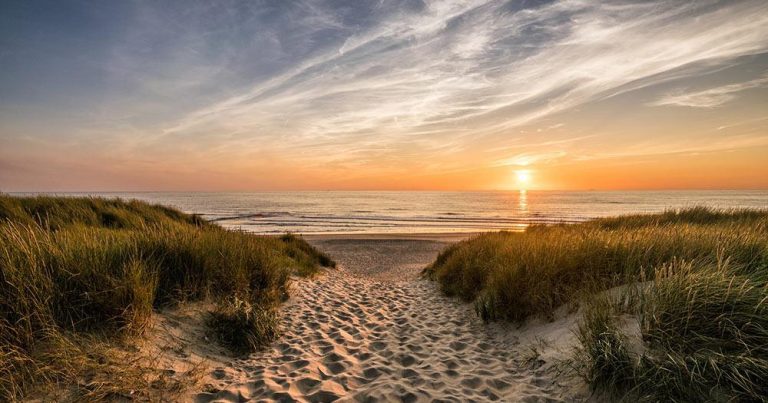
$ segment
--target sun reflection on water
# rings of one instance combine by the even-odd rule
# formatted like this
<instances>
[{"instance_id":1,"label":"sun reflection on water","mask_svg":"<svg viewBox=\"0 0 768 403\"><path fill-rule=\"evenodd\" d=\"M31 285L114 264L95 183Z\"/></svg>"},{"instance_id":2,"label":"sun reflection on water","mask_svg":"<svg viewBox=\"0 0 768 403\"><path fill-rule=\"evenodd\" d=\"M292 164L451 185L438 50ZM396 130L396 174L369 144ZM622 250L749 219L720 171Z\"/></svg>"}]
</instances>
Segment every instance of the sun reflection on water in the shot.
<instances>
[{"instance_id":1,"label":"sun reflection on water","mask_svg":"<svg viewBox=\"0 0 768 403\"><path fill-rule=\"evenodd\" d=\"M528 212L528 199L527 190L523 189L519 191L518 200L518 206L521 213L527 214Z\"/></svg>"}]
</instances>

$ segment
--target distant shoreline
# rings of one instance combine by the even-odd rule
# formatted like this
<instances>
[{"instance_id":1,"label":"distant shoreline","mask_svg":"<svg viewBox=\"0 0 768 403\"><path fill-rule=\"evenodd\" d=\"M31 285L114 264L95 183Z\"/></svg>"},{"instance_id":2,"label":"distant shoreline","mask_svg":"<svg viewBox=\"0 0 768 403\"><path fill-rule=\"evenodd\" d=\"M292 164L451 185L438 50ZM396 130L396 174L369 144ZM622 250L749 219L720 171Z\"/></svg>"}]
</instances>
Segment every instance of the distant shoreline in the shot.
<instances>
[{"instance_id":1,"label":"distant shoreline","mask_svg":"<svg viewBox=\"0 0 768 403\"><path fill-rule=\"evenodd\" d=\"M528 225L574 223L602 217L638 214L649 214L700 206L721 209L743 208L762 209L768 207L768 192L720 191L698 192L568 192L564 193L531 191L522 195L518 192L306 192L206 193L110 193L68 194L68 196L91 196L141 200L151 204L170 206L190 214L197 214L226 228L262 235L290 233L324 237L369 238L374 234L377 239L445 238L444 234L455 240L457 234L472 234L493 231L523 231Z\"/></svg>"},{"instance_id":2,"label":"distant shoreline","mask_svg":"<svg viewBox=\"0 0 768 403\"><path fill-rule=\"evenodd\" d=\"M498 232L498 230L491 230L491 231L444 233L353 233L321 234L297 234L306 240L311 241L344 240L410 240L414 241L418 240L444 242L457 242L488 232Z\"/></svg>"}]
</instances>

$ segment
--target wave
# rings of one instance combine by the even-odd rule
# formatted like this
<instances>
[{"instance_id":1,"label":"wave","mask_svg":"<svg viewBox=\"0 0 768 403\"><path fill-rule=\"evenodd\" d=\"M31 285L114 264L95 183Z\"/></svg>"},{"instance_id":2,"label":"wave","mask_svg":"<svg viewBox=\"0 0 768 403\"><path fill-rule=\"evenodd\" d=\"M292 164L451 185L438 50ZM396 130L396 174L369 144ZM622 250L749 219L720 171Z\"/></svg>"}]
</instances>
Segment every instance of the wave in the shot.
<instances>
[{"instance_id":1,"label":"wave","mask_svg":"<svg viewBox=\"0 0 768 403\"><path fill-rule=\"evenodd\" d=\"M225 221L232 220L252 218L262 218L275 217L283 215L292 215L288 212L266 212L264 213L253 213L243 214L231 216L226 216L220 217L208 218L208 221L213 222ZM208 215L214 215L213 213Z\"/></svg>"}]
</instances>

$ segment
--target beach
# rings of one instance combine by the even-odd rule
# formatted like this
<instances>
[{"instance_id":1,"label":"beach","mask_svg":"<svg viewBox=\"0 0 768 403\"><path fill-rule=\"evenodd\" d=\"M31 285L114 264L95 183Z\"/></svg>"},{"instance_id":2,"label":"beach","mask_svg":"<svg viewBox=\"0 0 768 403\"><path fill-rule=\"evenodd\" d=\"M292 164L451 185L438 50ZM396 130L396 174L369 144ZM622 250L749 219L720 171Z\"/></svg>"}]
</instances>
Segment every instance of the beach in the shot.
<instances>
[{"instance_id":1,"label":"beach","mask_svg":"<svg viewBox=\"0 0 768 403\"><path fill-rule=\"evenodd\" d=\"M0 389L0 402L616 402L768 402L768 1L510 1L506 0L290 1L27 1L3 1L0 14Z\"/></svg>"},{"instance_id":2,"label":"beach","mask_svg":"<svg viewBox=\"0 0 768 403\"><path fill-rule=\"evenodd\" d=\"M723 396L742 401L760 401L768 392L766 277L768 212L764 210L693 208L598 219L571 225L533 226L522 232L365 233L257 235L224 227L168 207L115 199L0 196L0 214L11 218L0 227L0 273L9 286L0 288L0 396L10 401L179 401L198 402L291 401L325 402L334 401L612 401L633 396L642 401L721 401Z\"/></svg>"},{"instance_id":3,"label":"beach","mask_svg":"<svg viewBox=\"0 0 768 403\"><path fill-rule=\"evenodd\" d=\"M33 402L687 402L768 402L768 1L510 1L506 0L288 1L26 1L2 1L0 16L0 346L0 403Z\"/></svg>"},{"instance_id":4,"label":"beach","mask_svg":"<svg viewBox=\"0 0 768 403\"><path fill-rule=\"evenodd\" d=\"M466 235L423 235L393 236L368 235L355 237L333 236L308 237L309 242L335 259L339 265L313 278L294 280L290 298L280 311L282 335L263 351L233 361L222 367L212 367L204 382L206 391L192 394L188 399L198 402L223 401L379 401L550 401L585 399L588 395L580 381L560 374L559 358L566 357L575 339L568 329L574 322L572 315L550 323L533 323L520 328L509 324L483 323L469 304L444 296L435 283L420 278L420 271L434 260L440 250Z\"/></svg>"}]
</instances>

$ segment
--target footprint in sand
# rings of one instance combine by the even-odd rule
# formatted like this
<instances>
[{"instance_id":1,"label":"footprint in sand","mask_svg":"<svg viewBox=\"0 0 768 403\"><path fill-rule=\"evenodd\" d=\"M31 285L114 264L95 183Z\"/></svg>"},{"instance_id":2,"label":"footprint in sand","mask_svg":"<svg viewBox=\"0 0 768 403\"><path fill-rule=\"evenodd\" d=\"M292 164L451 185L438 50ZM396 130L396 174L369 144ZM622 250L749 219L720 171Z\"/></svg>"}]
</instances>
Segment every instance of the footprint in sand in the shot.
<instances>
[{"instance_id":1,"label":"footprint in sand","mask_svg":"<svg viewBox=\"0 0 768 403\"><path fill-rule=\"evenodd\" d=\"M427 265L445 244L428 241L327 241L315 242L316 246L327 251L341 266L314 279L300 279L295 282L291 300L282 309L282 337L265 350L233 363L233 368L217 368L211 376L228 385L217 391L198 394L191 399L198 402L221 401L303 401L320 402L343 401L376 402L457 401L544 401L573 400L571 395L512 359L520 344L513 334L482 323L470 306L444 297L433 283L418 278L418 268Z\"/></svg>"}]
</instances>

